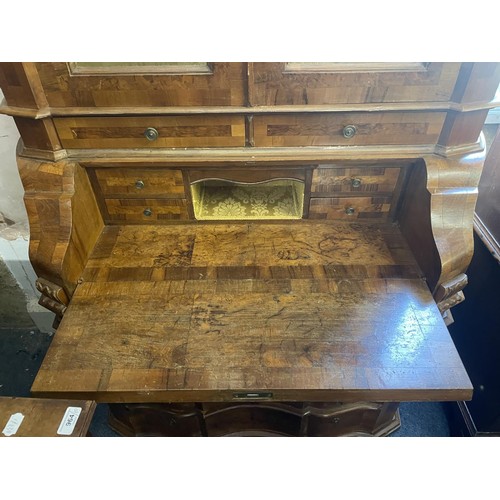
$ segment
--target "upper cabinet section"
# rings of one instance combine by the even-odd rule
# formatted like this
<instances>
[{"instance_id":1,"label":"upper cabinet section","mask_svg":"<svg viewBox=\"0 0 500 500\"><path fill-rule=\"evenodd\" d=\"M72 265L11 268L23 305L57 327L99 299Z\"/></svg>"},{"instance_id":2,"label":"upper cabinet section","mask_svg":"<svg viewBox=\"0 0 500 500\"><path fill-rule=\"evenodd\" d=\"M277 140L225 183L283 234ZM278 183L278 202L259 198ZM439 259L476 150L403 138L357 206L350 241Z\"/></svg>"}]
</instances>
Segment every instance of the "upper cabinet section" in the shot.
<instances>
[{"instance_id":1,"label":"upper cabinet section","mask_svg":"<svg viewBox=\"0 0 500 500\"><path fill-rule=\"evenodd\" d=\"M97 107L159 107L224 106L242 106L246 104L245 88L246 76L246 65L242 63L34 63L49 106L55 108L78 107L88 108Z\"/></svg>"},{"instance_id":2,"label":"upper cabinet section","mask_svg":"<svg viewBox=\"0 0 500 500\"><path fill-rule=\"evenodd\" d=\"M249 63L249 101L252 106L355 104L369 103L438 102L447 101L451 99L460 70L460 63L312 63Z\"/></svg>"},{"instance_id":3,"label":"upper cabinet section","mask_svg":"<svg viewBox=\"0 0 500 500\"><path fill-rule=\"evenodd\" d=\"M190 114L208 113L327 112L364 111L464 111L483 110L497 106L493 101L500 77L500 63L454 63L423 62L383 63L288 62L264 63L230 62L209 63L205 62L69 62L45 63L13 62L0 64L0 86L6 99L0 107L0 112L22 117L45 118L52 116Z\"/></svg>"}]
</instances>

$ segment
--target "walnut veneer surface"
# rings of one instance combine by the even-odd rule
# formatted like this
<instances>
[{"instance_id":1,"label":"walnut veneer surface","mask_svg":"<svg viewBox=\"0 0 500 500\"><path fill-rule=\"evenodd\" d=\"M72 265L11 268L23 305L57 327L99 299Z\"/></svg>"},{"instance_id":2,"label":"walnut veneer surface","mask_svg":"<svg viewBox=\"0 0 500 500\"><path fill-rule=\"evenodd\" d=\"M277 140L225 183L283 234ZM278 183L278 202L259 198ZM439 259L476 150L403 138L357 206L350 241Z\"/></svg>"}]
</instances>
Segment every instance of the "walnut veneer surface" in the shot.
<instances>
[{"instance_id":1,"label":"walnut veneer surface","mask_svg":"<svg viewBox=\"0 0 500 500\"><path fill-rule=\"evenodd\" d=\"M37 274L40 303L56 313L57 333L32 387L33 393L45 397L84 398L117 404L111 413L115 428L128 435L239 435L248 431L292 435L385 435L399 426L397 401L471 399L472 387L445 325L453 322L451 308L464 300L467 267L473 252L473 215L485 152L481 132L488 110L496 106L495 93L500 81L500 63L258 63L226 63L119 65L39 62L0 64L0 84L5 96L0 111L13 116L21 135L17 156L30 224L30 259Z\"/></svg>"},{"instance_id":2,"label":"walnut veneer surface","mask_svg":"<svg viewBox=\"0 0 500 500\"><path fill-rule=\"evenodd\" d=\"M32 389L35 394L78 394L104 401L225 401L234 399L236 391L269 390L277 400L355 401L369 397L376 400L459 399L470 397L470 383L430 293L398 229L392 226L314 223L265 225L248 223L239 225L108 227L104 231L84 271L82 284L78 287Z\"/></svg>"}]
</instances>

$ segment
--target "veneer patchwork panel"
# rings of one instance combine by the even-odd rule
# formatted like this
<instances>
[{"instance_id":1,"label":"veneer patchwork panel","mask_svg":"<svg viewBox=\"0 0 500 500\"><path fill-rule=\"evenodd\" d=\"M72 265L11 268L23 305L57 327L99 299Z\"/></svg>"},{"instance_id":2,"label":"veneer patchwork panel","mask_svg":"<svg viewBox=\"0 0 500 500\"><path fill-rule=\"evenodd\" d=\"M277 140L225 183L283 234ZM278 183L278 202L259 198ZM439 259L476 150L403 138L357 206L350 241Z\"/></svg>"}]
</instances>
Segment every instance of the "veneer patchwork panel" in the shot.
<instances>
[{"instance_id":1,"label":"veneer patchwork panel","mask_svg":"<svg viewBox=\"0 0 500 500\"><path fill-rule=\"evenodd\" d=\"M254 142L256 147L294 147L299 146L362 145L377 145L432 144L437 143L447 113L413 113L332 113L259 115L254 117Z\"/></svg>"},{"instance_id":2,"label":"veneer patchwork panel","mask_svg":"<svg viewBox=\"0 0 500 500\"><path fill-rule=\"evenodd\" d=\"M245 145L245 131L244 118L240 116L228 115L206 117L202 116L135 117L121 118L55 118L54 123L64 148L96 148L100 149L117 148L214 147L232 147Z\"/></svg>"},{"instance_id":3,"label":"veneer patchwork panel","mask_svg":"<svg viewBox=\"0 0 500 500\"><path fill-rule=\"evenodd\" d=\"M124 435L330 435L387 435L399 426L398 401L443 401L471 399L473 388L445 325L453 321L449 308L463 300L467 266L473 253L472 220L484 155L480 132L500 81L500 64L447 62L359 63L298 62L268 63L46 63L0 63L0 84L5 96L0 111L15 117L21 136L17 156L30 223L30 259L38 276L40 303L57 314L57 330L31 391L45 397L113 402L111 424Z\"/></svg>"}]
</instances>

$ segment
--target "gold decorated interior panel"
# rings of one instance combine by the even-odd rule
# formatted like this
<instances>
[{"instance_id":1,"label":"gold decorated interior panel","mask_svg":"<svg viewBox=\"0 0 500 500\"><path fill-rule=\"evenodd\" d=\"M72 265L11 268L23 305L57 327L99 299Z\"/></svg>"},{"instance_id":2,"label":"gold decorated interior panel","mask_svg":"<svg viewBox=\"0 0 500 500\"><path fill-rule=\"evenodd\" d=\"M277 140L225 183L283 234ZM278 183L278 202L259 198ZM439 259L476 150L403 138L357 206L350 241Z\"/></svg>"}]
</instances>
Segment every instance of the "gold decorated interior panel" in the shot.
<instances>
[{"instance_id":1,"label":"gold decorated interior panel","mask_svg":"<svg viewBox=\"0 0 500 500\"><path fill-rule=\"evenodd\" d=\"M302 217L304 201L304 182L293 179L283 179L254 183L245 183L214 179L209 179L196 182L191 185L191 189L195 218L199 220L269 220L298 219Z\"/></svg>"}]
</instances>

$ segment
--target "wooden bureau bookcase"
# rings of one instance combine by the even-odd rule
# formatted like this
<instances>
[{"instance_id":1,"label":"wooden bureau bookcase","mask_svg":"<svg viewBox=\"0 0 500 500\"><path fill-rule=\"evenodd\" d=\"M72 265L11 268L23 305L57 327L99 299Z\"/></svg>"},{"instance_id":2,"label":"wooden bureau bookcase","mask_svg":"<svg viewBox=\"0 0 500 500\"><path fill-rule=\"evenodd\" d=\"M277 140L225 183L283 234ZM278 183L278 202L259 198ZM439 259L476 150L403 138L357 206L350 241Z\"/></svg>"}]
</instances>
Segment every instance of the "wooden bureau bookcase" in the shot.
<instances>
[{"instance_id":1,"label":"wooden bureau bookcase","mask_svg":"<svg viewBox=\"0 0 500 500\"><path fill-rule=\"evenodd\" d=\"M13 116L21 135L17 156L30 223L30 258L36 272L41 304L56 313L58 328L31 390L35 397L93 400L110 403L110 424L124 435L210 436L227 435L386 435L400 426L397 408L400 401L451 401L471 399L472 387L445 325L452 321L450 308L464 299L465 273L473 252L472 221L484 154L481 130L500 80L500 65L493 63L1 63L0 82L5 98L0 111Z\"/></svg>"}]
</instances>

